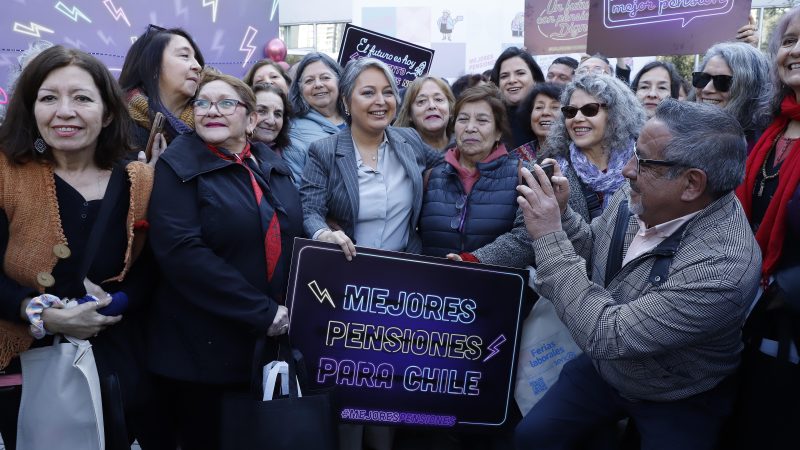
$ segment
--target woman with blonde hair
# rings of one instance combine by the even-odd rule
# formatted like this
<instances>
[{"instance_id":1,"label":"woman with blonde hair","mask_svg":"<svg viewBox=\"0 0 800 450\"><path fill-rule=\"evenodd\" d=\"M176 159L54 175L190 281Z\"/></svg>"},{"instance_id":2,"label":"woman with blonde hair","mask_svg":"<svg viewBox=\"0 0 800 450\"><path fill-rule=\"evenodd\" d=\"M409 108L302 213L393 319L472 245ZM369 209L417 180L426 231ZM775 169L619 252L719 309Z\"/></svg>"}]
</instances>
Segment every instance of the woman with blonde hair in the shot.
<instances>
[{"instance_id":1,"label":"woman with blonde hair","mask_svg":"<svg viewBox=\"0 0 800 450\"><path fill-rule=\"evenodd\" d=\"M418 131L423 141L432 147L442 150L446 149L451 143L453 132L453 117L452 113L455 103L455 98L449 86L438 77L426 76L415 79L406 90L403 103L399 111L395 126L400 127L411 127Z\"/></svg>"}]
</instances>

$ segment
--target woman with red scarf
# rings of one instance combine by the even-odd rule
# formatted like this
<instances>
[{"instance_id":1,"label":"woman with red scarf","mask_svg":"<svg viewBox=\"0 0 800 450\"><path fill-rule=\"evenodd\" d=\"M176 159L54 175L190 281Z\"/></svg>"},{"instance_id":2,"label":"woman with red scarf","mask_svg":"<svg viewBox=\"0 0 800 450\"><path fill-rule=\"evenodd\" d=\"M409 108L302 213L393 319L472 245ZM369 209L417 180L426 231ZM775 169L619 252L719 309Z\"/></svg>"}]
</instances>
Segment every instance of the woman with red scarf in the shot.
<instances>
[{"instance_id":1,"label":"woman with red scarf","mask_svg":"<svg viewBox=\"0 0 800 450\"><path fill-rule=\"evenodd\" d=\"M783 16L770 39L769 48L778 85L774 120L761 137L748 157L745 181L737 190L737 194L749 219L763 254L762 277L764 293L748 319L745 329L745 349L742 371L742 394L736 430L743 434L735 441L742 448L776 449L791 448L797 445L795 428L800 418L800 369L798 353L800 342L800 255L797 250L800 241L800 103L800 8L794 8Z\"/></svg>"},{"instance_id":2,"label":"woman with red scarf","mask_svg":"<svg viewBox=\"0 0 800 450\"><path fill-rule=\"evenodd\" d=\"M249 391L254 350L262 336L275 337L288 331L288 310L283 306L293 239L302 234L302 213L299 194L293 184L289 168L281 158L264 144L250 139L257 124L256 99L251 89L242 81L232 76L208 72L201 79L193 106L195 131L175 138L158 161L149 211L150 231L158 237L150 242L162 276L156 292L147 326L147 365L154 375L158 399L150 417L160 440L154 448L181 448L185 450L218 449L222 446L220 429L222 396ZM266 351L277 356L277 340L268 338Z\"/></svg>"}]
</instances>

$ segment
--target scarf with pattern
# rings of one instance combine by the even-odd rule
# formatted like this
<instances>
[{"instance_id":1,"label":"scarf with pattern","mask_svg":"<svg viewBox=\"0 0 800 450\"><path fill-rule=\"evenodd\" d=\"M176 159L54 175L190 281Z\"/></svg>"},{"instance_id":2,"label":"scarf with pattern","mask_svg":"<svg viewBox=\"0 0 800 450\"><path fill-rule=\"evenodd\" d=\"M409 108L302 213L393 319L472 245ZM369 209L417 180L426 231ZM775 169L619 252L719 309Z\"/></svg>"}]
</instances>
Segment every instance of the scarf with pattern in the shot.
<instances>
[{"instance_id":1,"label":"scarf with pattern","mask_svg":"<svg viewBox=\"0 0 800 450\"><path fill-rule=\"evenodd\" d=\"M604 172L598 169L574 143L570 143L569 150L569 161L561 155L555 158L563 171L571 164L579 178L594 192L601 192L603 196L603 207L605 208L613 195L626 180L622 173L622 169L633 154L634 141L632 139L625 148L611 150L607 170Z\"/></svg>"}]
</instances>

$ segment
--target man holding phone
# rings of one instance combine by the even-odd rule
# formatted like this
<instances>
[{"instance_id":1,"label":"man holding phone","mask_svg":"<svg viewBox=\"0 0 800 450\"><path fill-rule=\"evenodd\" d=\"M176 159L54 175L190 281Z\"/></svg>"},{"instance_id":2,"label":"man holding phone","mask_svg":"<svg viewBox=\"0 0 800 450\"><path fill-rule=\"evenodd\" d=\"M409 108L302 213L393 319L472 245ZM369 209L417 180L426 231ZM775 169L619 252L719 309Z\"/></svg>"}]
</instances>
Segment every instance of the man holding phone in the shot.
<instances>
[{"instance_id":1,"label":"man holding phone","mask_svg":"<svg viewBox=\"0 0 800 450\"><path fill-rule=\"evenodd\" d=\"M536 256L538 292L552 301L558 314L584 354L566 364L559 379L516 428L518 448L569 449L595 429L629 416L640 432L642 450L684 448L714 450L723 421L731 414L735 391L731 377L740 362L741 328L758 286L762 256L732 189L741 183L746 153L743 131L734 118L715 107L696 103L683 103L668 99L659 105L655 115L642 129L633 155L622 171L629 182L615 194L605 212L589 225L566 205L570 187L557 168L552 185L541 169L522 170L526 184L519 187L519 202ZM591 261L591 278L583 261Z\"/></svg>"}]
</instances>

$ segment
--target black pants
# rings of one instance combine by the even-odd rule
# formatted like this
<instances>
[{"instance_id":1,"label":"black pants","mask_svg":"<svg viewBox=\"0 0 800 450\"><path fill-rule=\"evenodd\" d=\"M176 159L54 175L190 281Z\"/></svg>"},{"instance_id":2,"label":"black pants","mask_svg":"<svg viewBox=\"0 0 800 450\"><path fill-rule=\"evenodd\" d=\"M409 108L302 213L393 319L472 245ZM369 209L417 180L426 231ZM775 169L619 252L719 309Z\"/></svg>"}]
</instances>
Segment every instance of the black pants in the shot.
<instances>
[{"instance_id":1,"label":"black pants","mask_svg":"<svg viewBox=\"0 0 800 450\"><path fill-rule=\"evenodd\" d=\"M709 391L687 398L670 402L632 401L623 398L600 377L589 358L584 354L567 363L564 367L558 380L516 428L517 449L534 448L538 450L561 450L572 449L589 434L603 427L614 426L622 417L629 417L634 420L641 436L641 448L645 450L700 449L713 450L719 439L719 432L732 410L735 394L735 378L728 378Z\"/></svg>"},{"instance_id":2,"label":"black pants","mask_svg":"<svg viewBox=\"0 0 800 450\"><path fill-rule=\"evenodd\" d=\"M17 426L17 420L21 396L21 386L12 386L0 388L0 431L6 450L14 450L16 446Z\"/></svg>"},{"instance_id":3,"label":"black pants","mask_svg":"<svg viewBox=\"0 0 800 450\"><path fill-rule=\"evenodd\" d=\"M179 445L182 450L218 450L221 444L220 439L221 407L223 397L227 394L245 392L249 392L249 384L209 384L184 381L155 376L153 380L155 395L152 408L147 417L142 434L147 436L147 450L175 450Z\"/></svg>"}]
</instances>

